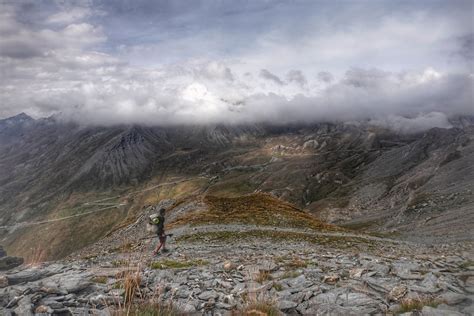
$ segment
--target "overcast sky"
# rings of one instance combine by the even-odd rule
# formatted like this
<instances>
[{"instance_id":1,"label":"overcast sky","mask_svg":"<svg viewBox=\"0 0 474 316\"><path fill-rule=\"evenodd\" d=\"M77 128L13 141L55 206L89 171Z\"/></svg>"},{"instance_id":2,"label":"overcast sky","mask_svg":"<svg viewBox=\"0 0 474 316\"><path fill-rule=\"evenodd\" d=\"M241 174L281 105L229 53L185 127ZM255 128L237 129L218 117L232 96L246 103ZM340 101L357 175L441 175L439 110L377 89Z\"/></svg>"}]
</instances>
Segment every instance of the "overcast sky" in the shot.
<instances>
[{"instance_id":1,"label":"overcast sky","mask_svg":"<svg viewBox=\"0 0 474 316\"><path fill-rule=\"evenodd\" d=\"M193 123L234 123L268 121L279 122L370 119L376 122L397 122L417 127L449 126L448 119L451 115L473 114L474 2L461 0L429 1L326 1L190 0L44 1L0 0L0 117L7 117L22 112L38 117L61 113L61 117L93 124L137 123L156 124Z\"/></svg>"}]
</instances>

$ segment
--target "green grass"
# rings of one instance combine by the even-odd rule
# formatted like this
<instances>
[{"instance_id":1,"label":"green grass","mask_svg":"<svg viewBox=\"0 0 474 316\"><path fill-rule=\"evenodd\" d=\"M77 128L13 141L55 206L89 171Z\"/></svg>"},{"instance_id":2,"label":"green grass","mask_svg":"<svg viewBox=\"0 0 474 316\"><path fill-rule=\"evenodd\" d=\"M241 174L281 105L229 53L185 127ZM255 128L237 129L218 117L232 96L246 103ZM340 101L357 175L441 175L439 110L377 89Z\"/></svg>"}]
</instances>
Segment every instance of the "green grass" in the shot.
<instances>
[{"instance_id":1,"label":"green grass","mask_svg":"<svg viewBox=\"0 0 474 316\"><path fill-rule=\"evenodd\" d=\"M117 267L128 266L130 262L126 260L120 259L122 260L115 260L110 263L115 267Z\"/></svg>"},{"instance_id":2,"label":"green grass","mask_svg":"<svg viewBox=\"0 0 474 316\"><path fill-rule=\"evenodd\" d=\"M157 261L151 263L150 266L153 269L183 269L192 267L197 266L201 266L206 265L210 262L202 259L198 259L186 261L178 261L166 259L164 260Z\"/></svg>"},{"instance_id":3,"label":"green grass","mask_svg":"<svg viewBox=\"0 0 474 316\"><path fill-rule=\"evenodd\" d=\"M210 243L221 242L239 242L246 241L258 238L263 239L269 239L276 242L306 242L333 247L340 249L353 249L357 246L363 245L371 248L375 242L363 238L340 236L318 236L307 233L281 231L267 230L251 230L244 232L225 231L207 232L182 236L176 239L177 242L206 242ZM308 265L309 261L301 263Z\"/></svg>"},{"instance_id":4,"label":"green grass","mask_svg":"<svg viewBox=\"0 0 474 316\"><path fill-rule=\"evenodd\" d=\"M474 267L474 261L470 260L468 260L464 262L459 265L460 268L464 269L468 269L470 267Z\"/></svg>"},{"instance_id":5,"label":"green grass","mask_svg":"<svg viewBox=\"0 0 474 316\"><path fill-rule=\"evenodd\" d=\"M92 282L102 284L106 284L108 280L108 277L104 276L95 276L91 278L91 280Z\"/></svg>"},{"instance_id":6,"label":"green grass","mask_svg":"<svg viewBox=\"0 0 474 316\"><path fill-rule=\"evenodd\" d=\"M277 291L282 291L283 289L283 287L281 283L275 282L273 284L273 288Z\"/></svg>"}]
</instances>

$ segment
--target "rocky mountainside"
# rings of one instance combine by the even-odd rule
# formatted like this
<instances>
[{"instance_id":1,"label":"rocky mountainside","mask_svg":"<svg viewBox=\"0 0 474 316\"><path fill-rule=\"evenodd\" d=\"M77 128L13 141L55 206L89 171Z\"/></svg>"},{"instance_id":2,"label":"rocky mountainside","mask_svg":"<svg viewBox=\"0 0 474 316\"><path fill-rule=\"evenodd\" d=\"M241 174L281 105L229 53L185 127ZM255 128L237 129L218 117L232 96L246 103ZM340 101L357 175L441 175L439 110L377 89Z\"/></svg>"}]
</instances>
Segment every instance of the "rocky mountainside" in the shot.
<instances>
[{"instance_id":1,"label":"rocky mountainside","mask_svg":"<svg viewBox=\"0 0 474 316\"><path fill-rule=\"evenodd\" d=\"M388 234L393 237L426 242L472 240L471 229L474 225L474 166L474 128L470 117L455 118L451 129L433 129L417 134L401 134L365 123L327 123L280 126L266 124L239 126L174 126L166 127L132 126L91 127L61 121L54 117L35 120L24 114L0 121L0 241L11 254L24 256L28 261L60 258L100 239L121 226L136 220L147 205L158 203L162 199L172 198L187 206L186 212L193 213L198 200L207 196L236 197L256 192L265 192L297 206L315 218L352 229Z\"/></svg>"},{"instance_id":2,"label":"rocky mountainside","mask_svg":"<svg viewBox=\"0 0 474 316\"><path fill-rule=\"evenodd\" d=\"M264 195L253 195L246 197L202 201L201 209L210 206L212 210L203 224L200 218L193 218L189 225L173 227L187 207L174 200L164 200L156 207L167 207L168 232L175 234L168 242L168 252L155 256L151 254L157 240L143 230L148 216L155 211L148 207L135 222L116 230L108 236L61 261L23 266L0 275L0 312L5 315L124 315L365 315L379 314L396 315L473 315L474 297L474 260L471 243L431 247L420 244L347 231L315 220L308 224L297 220L286 228L271 220L285 218L285 214L302 212L285 202L276 214L270 213L277 199ZM265 203L249 211L241 207L235 215L234 206ZM230 216L236 217L238 224L208 220L214 217L223 221Z\"/></svg>"},{"instance_id":3,"label":"rocky mountainside","mask_svg":"<svg viewBox=\"0 0 474 316\"><path fill-rule=\"evenodd\" d=\"M451 129L433 129L417 134L400 134L364 123L284 126L259 125L243 126L190 126L158 127L134 126L92 127L63 122L54 117L36 120L23 115L0 121L0 238L9 255L1 260L11 264L0 275L0 313L7 315L142 315L153 310L174 315L349 315L376 314L439 315L472 315L474 298L473 252L474 198L472 191L474 184L474 129L470 118L458 118ZM174 235L167 242L169 252L151 255L158 240L145 230L148 216L161 206L166 209L166 232Z\"/></svg>"}]
</instances>

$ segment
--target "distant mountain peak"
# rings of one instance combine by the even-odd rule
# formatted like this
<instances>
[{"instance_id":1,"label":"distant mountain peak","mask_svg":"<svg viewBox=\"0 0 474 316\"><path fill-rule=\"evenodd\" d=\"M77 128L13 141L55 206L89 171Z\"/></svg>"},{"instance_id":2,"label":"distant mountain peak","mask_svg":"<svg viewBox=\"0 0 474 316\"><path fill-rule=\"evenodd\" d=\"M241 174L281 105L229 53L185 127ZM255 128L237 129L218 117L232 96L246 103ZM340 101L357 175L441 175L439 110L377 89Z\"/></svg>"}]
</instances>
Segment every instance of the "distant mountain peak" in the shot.
<instances>
[{"instance_id":1,"label":"distant mountain peak","mask_svg":"<svg viewBox=\"0 0 474 316\"><path fill-rule=\"evenodd\" d=\"M19 123L31 121L34 121L34 119L25 113L23 112L20 113L14 116L1 120L0 121L8 122L13 123Z\"/></svg>"}]
</instances>

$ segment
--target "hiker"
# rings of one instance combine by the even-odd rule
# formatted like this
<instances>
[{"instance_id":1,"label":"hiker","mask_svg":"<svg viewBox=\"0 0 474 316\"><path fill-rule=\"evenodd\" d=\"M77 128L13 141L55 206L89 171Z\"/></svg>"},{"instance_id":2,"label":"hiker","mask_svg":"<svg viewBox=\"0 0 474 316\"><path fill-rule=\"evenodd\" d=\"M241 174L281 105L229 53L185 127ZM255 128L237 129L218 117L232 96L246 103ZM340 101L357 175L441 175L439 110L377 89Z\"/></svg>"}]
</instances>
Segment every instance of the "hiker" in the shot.
<instances>
[{"instance_id":1,"label":"hiker","mask_svg":"<svg viewBox=\"0 0 474 316\"><path fill-rule=\"evenodd\" d=\"M166 209L162 208L159 211L159 215L151 216L150 217L151 224L156 226L155 231L156 229L156 233L159 238L159 243L157 247L153 253L157 255L161 249L162 252L167 252L167 250L165 246L167 237L164 230L165 214L165 210Z\"/></svg>"}]
</instances>

